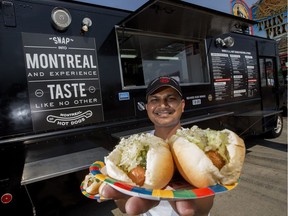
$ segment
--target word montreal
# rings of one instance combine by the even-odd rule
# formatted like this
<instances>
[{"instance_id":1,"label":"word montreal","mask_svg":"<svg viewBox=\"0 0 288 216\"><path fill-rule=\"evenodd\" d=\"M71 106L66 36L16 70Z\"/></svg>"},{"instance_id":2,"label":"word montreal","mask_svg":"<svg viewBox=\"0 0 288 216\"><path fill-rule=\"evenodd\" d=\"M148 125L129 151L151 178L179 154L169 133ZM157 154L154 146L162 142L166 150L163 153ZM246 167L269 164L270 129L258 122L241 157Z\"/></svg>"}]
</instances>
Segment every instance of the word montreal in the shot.
<instances>
[{"instance_id":1,"label":"word montreal","mask_svg":"<svg viewBox=\"0 0 288 216\"><path fill-rule=\"evenodd\" d=\"M94 55L82 55L74 54L76 55L68 54L39 54L33 53L35 54L26 53L26 63L27 69L37 69L42 68L40 69L53 68L96 68L95 60L93 56Z\"/></svg>"}]
</instances>

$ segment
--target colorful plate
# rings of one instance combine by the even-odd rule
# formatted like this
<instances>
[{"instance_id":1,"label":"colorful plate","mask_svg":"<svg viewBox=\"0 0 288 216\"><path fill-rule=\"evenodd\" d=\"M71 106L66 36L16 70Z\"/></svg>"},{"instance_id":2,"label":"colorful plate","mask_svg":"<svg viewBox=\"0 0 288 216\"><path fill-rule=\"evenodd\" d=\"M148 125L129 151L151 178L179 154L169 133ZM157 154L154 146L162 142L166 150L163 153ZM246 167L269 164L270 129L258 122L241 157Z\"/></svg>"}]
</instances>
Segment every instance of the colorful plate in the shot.
<instances>
[{"instance_id":1,"label":"colorful plate","mask_svg":"<svg viewBox=\"0 0 288 216\"><path fill-rule=\"evenodd\" d=\"M98 179L107 183L117 190L128 195L140 197L153 200L166 200L189 199L196 199L210 196L229 191L233 189L238 185L239 181L232 185L221 185L219 184L205 188L194 188L189 184L182 179L181 181L177 180L175 181L171 181L165 189L147 189L139 187L126 184L109 177L105 173L105 164L101 161L96 161L90 166L89 171Z\"/></svg>"}]
</instances>

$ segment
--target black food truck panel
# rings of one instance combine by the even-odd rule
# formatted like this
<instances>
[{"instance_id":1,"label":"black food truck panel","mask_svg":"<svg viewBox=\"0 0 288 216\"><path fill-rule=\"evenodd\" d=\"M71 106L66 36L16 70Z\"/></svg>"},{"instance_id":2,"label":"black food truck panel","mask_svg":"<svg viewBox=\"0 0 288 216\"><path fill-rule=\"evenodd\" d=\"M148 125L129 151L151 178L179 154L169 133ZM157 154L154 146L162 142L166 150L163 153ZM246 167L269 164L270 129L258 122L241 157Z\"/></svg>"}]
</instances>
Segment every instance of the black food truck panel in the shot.
<instances>
[{"instance_id":1,"label":"black food truck panel","mask_svg":"<svg viewBox=\"0 0 288 216\"><path fill-rule=\"evenodd\" d=\"M101 65L97 61L102 57L97 55L98 50L115 25L128 15L128 11L116 10L103 7L96 7L86 4L76 4L60 1L35 1L2 1L2 10L0 10L0 41L1 45L0 54L1 58L0 65L1 69L0 102L1 109L0 114L0 137L9 137L9 135L28 134L71 128L103 122L105 118L103 97L112 85L120 93L121 87L119 82L108 82L106 77L115 77L120 80L118 58L110 58L110 65L117 65L117 70L109 70L106 65L100 71ZM82 27L88 22L87 27ZM108 121L111 116L107 115Z\"/></svg>"},{"instance_id":2,"label":"black food truck panel","mask_svg":"<svg viewBox=\"0 0 288 216\"><path fill-rule=\"evenodd\" d=\"M215 46L215 41L219 38L207 39L207 52L206 54L209 60L207 66L209 69L210 81L210 85L204 85L199 89L196 88L187 95L186 99L189 105L193 109L218 105L258 98L260 97L258 69L256 46L256 40L248 40L236 34L230 34L228 35L223 35L220 37L233 37L234 42L234 46L230 48Z\"/></svg>"},{"instance_id":3,"label":"black food truck panel","mask_svg":"<svg viewBox=\"0 0 288 216\"><path fill-rule=\"evenodd\" d=\"M53 35L26 33L22 33L28 88L33 129L35 132L40 131L56 129L84 124L91 124L103 121L103 106L101 97L100 80L96 54L97 52L94 38L82 37L62 37Z\"/></svg>"}]
</instances>

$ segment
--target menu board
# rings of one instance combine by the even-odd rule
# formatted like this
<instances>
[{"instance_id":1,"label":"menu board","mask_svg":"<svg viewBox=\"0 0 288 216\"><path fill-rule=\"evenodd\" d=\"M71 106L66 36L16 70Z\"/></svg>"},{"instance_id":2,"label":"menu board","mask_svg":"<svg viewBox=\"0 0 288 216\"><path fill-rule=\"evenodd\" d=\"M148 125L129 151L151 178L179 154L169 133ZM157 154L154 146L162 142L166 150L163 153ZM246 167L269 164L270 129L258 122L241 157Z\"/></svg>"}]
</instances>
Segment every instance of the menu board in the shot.
<instances>
[{"instance_id":1,"label":"menu board","mask_svg":"<svg viewBox=\"0 0 288 216\"><path fill-rule=\"evenodd\" d=\"M214 84L215 100L218 101L236 100L239 98L245 98L254 97L258 94L257 90L258 88L257 79L258 81L257 69L257 65L256 56L251 52L232 50L219 49L210 53L211 61L211 66Z\"/></svg>"},{"instance_id":2,"label":"menu board","mask_svg":"<svg viewBox=\"0 0 288 216\"><path fill-rule=\"evenodd\" d=\"M34 131L39 131L78 126L103 121L103 110L100 86L99 73L97 64L96 47L94 38L80 37L66 37L54 35L27 33L22 33L23 46L29 95L31 114Z\"/></svg>"}]
</instances>

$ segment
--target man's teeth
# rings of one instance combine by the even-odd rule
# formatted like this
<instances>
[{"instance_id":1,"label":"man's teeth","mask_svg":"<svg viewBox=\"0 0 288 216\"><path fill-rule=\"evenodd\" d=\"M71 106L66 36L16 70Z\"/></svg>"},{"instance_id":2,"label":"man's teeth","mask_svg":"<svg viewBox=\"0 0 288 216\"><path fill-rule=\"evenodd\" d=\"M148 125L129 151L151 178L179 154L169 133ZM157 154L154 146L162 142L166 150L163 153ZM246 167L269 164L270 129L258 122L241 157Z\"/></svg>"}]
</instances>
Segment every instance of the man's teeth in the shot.
<instances>
[{"instance_id":1,"label":"man's teeth","mask_svg":"<svg viewBox=\"0 0 288 216\"><path fill-rule=\"evenodd\" d=\"M155 113L157 114L155 115L167 115L173 113L170 111L160 111Z\"/></svg>"}]
</instances>

